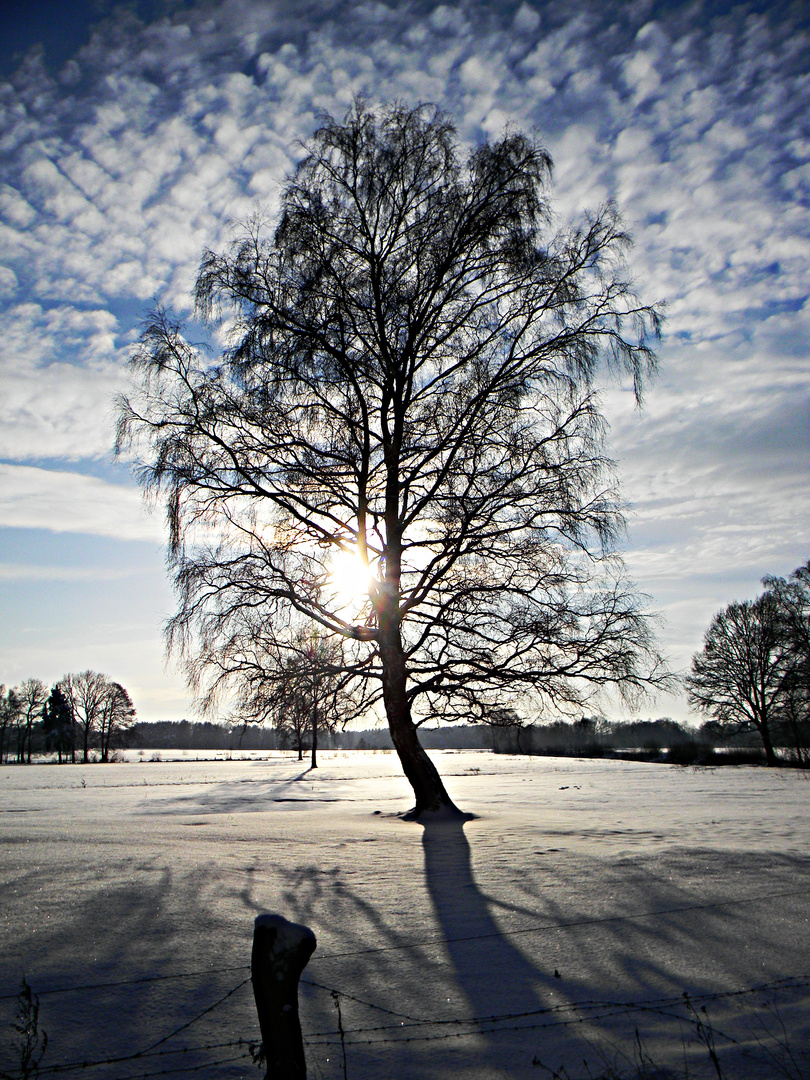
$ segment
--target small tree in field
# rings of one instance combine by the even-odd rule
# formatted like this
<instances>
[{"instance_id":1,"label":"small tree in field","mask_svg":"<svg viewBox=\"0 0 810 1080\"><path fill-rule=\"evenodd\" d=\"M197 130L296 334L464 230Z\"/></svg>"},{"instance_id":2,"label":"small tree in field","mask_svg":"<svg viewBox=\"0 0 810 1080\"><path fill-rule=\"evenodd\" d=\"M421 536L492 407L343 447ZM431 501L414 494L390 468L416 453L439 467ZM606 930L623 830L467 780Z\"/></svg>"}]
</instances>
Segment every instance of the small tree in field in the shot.
<instances>
[{"instance_id":1,"label":"small tree in field","mask_svg":"<svg viewBox=\"0 0 810 1080\"><path fill-rule=\"evenodd\" d=\"M225 253L205 252L197 281L198 312L213 322L223 313L230 344L213 362L187 341L178 323L160 310L147 323L134 361L141 392L121 403L118 448L146 444L139 475L146 491L166 499L178 610L169 627L169 643L186 657L191 684L206 702L241 678L245 641L237 627L255 620L285 649L294 617L309 619L323 637L343 642L345 673L382 701L395 748L415 794L414 815L455 808L417 736L418 725L429 717L479 719L530 694L556 706L576 706L607 684L632 693L663 677L648 625L611 549L622 528L619 499L604 450L595 381L603 365L630 376L637 393L655 361L648 342L659 326L656 311L635 298L621 258L629 243L613 205L604 206L573 229L554 229L547 201L551 159L533 140L513 131L460 157L452 124L432 107L369 109L358 102L342 123L326 117L285 189L274 233L258 218L248 222ZM346 597L347 577L363 581L362 592Z\"/></svg>"},{"instance_id":2,"label":"small tree in field","mask_svg":"<svg viewBox=\"0 0 810 1080\"><path fill-rule=\"evenodd\" d=\"M239 623L242 642L240 664L240 691L236 712L245 721L270 721L282 738L292 743L302 761L305 745L309 743L312 768L317 768L318 734L333 732L364 712L369 705L355 679L346 670L344 651L340 640L328 639L302 626L279 644L275 633L266 634L261 626Z\"/></svg>"}]
</instances>

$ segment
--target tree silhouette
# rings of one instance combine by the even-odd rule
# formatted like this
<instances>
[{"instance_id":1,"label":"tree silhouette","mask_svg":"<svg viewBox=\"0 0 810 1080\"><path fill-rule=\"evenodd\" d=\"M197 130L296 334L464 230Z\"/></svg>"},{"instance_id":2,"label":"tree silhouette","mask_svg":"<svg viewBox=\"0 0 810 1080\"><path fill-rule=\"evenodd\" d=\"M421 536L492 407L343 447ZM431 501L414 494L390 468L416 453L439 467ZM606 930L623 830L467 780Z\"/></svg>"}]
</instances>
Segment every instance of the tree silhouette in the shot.
<instances>
[{"instance_id":1,"label":"tree silhouette","mask_svg":"<svg viewBox=\"0 0 810 1080\"><path fill-rule=\"evenodd\" d=\"M326 116L285 188L274 234L258 216L247 223L224 253L205 252L196 285L197 310L223 348L212 362L186 339L178 322L160 309L147 321L134 362L140 390L120 403L118 450L142 447L139 476L146 493L166 500L171 562L180 603L167 639L185 657L190 683L207 704L241 677L241 623L257 623L283 648L293 613L312 621L323 636L344 640L345 671L381 698L395 748L416 796L413 815L455 808L418 738L418 725L429 717L479 719L530 694L558 707L580 704L608 683L630 693L664 677L647 622L611 549L623 525L615 482L606 458L595 381L604 366L631 377L637 397L655 362L648 340L658 332L658 313L635 298L621 257L629 243L614 205L604 206L574 228L554 228L547 198L551 159L534 141L513 131L461 158L452 124L435 108L393 105L374 111L358 101L341 124ZM350 555L367 577L364 596L349 604L337 568Z\"/></svg>"},{"instance_id":2,"label":"tree silhouette","mask_svg":"<svg viewBox=\"0 0 810 1080\"><path fill-rule=\"evenodd\" d=\"M47 690L45 685L40 679L30 678L23 681L15 690L19 709L17 759L20 763L24 761L31 762L31 758L34 723L40 718L42 710L47 698Z\"/></svg>"},{"instance_id":3,"label":"tree silhouette","mask_svg":"<svg viewBox=\"0 0 810 1080\"><path fill-rule=\"evenodd\" d=\"M7 749L11 733L19 722L20 706L15 687L6 690L6 686L0 683L0 765L7 759Z\"/></svg>"},{"instance_id":4,"label":"tree silhouette","mask_svg":"<svg viewBox=\"0 0 810 1080\"><path fill-rule=\"evenodd\" d=\"M781 623L783 662L785 667L782 699L780 703L780 728L793 746L798 760L806 766L810 761L810 561L794 571L788 578L769 576L763 579L763 584L778 606Z\"/></svg>"},{"instance_id":5,"label":"tree silhouette","mask_svg":"<svg viewBox=\"0 0 810 1080\"><path fill-rule=\"evenodd\" d=\"M705 635L703 649L693 657L691 671L686 681L690 706L714 717L727 730L755 730L761 738L768 766L776 766L778 761L774 746L774 737L785 680L782 629L779 609L772 596L766 594L753 601L734 602L715 615Z\"/></svg>"},{"instance_id":6,"label":"tree silhouette","mask_svg":"<svg viewBox=\"0 0 810 1080\"><path fill-rule=\"evenodd\" d=\"M97 731L108 690L108 680L106 675L88 670L75 674L65 675L59 686L70 705L75 724L82 737L83 762L88 762L91 742Z\"/></svg>"},{"instance_id":7,"label":"tree silhouette","mask_svg":"<svg viewBox=\"0 0 810 1080\"><path fill-rule=\"evenodd\" d=\"M262 626L236 619L240 641L239 695L234 712L245 721L270 721L282 737L291 741L302 761L305 744L309 742L312 768L317 768L318 734L336 731L367 710L370 699L362 694L363 686L347 670L347 663L341 640L333 638L328 639L306 626L300 626L280 643L276 633L265 634ZM230 672L234 673L234 653L231 649Z\"/></svg>"},{"instance_id":8,"label":"tree silhouette","mask_svg":"<svg viewBox=\"0 0 810 1080\"><path fill-rule=\"evenodd\" d=\"M49 697L43 709L43 722L46 752L57 749L59 763L61 764L63 753L72 752L75 745L74 731L75 727L73 714L70 703L64 693L61 686L58 684L52 687Z\"/></svg>"},{"instance_id":9,"label":"tree silhouette","mask_svg":"<svg viewBox=\"0 0 810 1080\"><path fill-rule=\"evenodd\" d=\"M104 689L97 718L97 731L102 762L109 762L110 749L118 745L136 719L136 711L129 694L121 684L107 680Z\"/></svg>"}]
</instances>

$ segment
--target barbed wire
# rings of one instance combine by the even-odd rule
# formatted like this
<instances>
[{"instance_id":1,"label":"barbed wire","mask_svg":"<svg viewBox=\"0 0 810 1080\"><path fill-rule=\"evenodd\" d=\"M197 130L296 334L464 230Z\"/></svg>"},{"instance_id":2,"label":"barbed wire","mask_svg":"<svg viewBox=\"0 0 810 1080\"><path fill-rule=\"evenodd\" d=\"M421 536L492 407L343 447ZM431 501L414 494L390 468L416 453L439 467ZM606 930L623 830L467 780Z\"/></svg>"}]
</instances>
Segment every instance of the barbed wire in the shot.
<instances>
[{"instance_id":1,"label":"barbed wire","mask_svg":"<svg viewBox=\"0 0 810 1080\"><path fill-rule=\"evenodd\" d=\"M330 994L335 1001L344 1000L395 1019L400 1023L316 1031L305 1037L305 1046L312 1047L351 1046L355 1047L434 1042L466 1038L470 1036L567 1027L645 1012L689 1022L689 1017L677 1010L689 1005L703 1007L712 1002L725 1001L780 991L807 989L810 985L810 974L797 974L739 989L626 1001L591 999L522 1011L466 1017L426 1018L395 1010L308 978L301 980L302 985ZM169 1048L168 1043L210 1014L241 990L252 979L249 975L210 1005L141 1050L129 1054L50 1065L40 1065L39 1073L42 1077L74 1073L140 1061L147 1067L145 1071L117 1075L116 1080L139 1080L181 1073L191 1075L205 1069L254 1058L255 1042L243 1039ZM160 1061L172 1057L178 1059L192 1054L208 1054L202 1065L184 1061L163 1065ZM163 976L100 985L129 985L160 980ZM170 977L184 978L215 973L210 971L179 973ZM239 1053L213 1059L212 1054L237 1049ZM220 972L245 971L245 964L235 968L215 969ZM100 984L86 984L72 990L93 989ZM719 1033L733 1043L732 1037Z\"/></svg>"},{"instance_id":2,"label":"barbed wire","mask_svg":"<svg viewBox=\"0 0 810 1080\"><path fill-rule=\"evenodd\" d=\"M344 1029L343 1035L347 1045L382 1045L387 1043L439 1041L444 1039L461 1038L477 1033L483 1034L555 1027L563 1027L640 1012L652 1012L680 1020L689 1019L672 1011L676 1005L684 1006L688 1002L701 1006L708 1003L739 998L781 989L805 989L810 987L810 975L789 977L734 991L718 992L675 996L627 1002L605 1001L584 1001L520 1012L469 1017L417 1021L408 1025L381 1025L374 1027ZM419 1035L400 1035L396 1038L378 1038L359 1040L352 1036L402 1032L415 1027L462 1027L469 1030ZM308 1045L336 1045L335 1030L312 1033L306 1040ZM555 1016L572 1011L584 1012L588 1015L521 1023L516 1021Z\"/></svg>"},{"instance_id":3,"label":"barbed wire","mask_svg":"<svg viewBox=\"0 0 810 1080\"><path fill-rule=\"evenodd\" d=\"M134 978L103 982L80 984L55 988L37 989L37 996L41 997L103 989L124 987L148 983L222 974L230 974L236 971L249 970L249 965L241 965L187 972L134 977ZM14 999L19 995L16 993L0 994L0 1001Z\"/></svg>"},{"instance_id":4,"label":"barbed wire","mask_svg":"<svg viewBox=\"0 0 810 1080\"><path fill-rule=\"evenodd\" d=\"M309 979L302 978L299 982L303 985L307 985L327 992L331 995L337 994L342 998L349 1000L364 1006L398 1018L420 1023L430 1023L429 1019L419 1018L384 1007L339 990L324 985Z\"/></svg>"},{"instance_id":5,"label":"barbed wire","mask_svg":"<svg viewBox=\"0 0 810 1080\"><path fill-rule=\"evenodd\" d=\"M209 1069L214 1066L222 1066L253 1058L249 1051L241 1054L216 1060L208 1060L197 1065L187 1065L176 1068L161 1069L115 1077L118 1080L149 1080L149 1078L174 1074L182 1071L187 1075L198 1072L204 1069Z\"/></svg>"},{"instance_id":6,"label":"barbed wire","mask_svg":"<svg viewBox=\"0 0 810 1080\"><path fill-rule=\"evenodd\" d=\"M208 1006L191 1019L183 1023L167 1034L143 1049L129 1054L91 1061L85 1060L78 1062L66 1063L47 1066L40 1066L39 1071L41 1075L52 1075L82 1071L92 1068L138 1060L150 1056L160 1056L160 1054L191 1052L199 1048L185 1048L181 1050L168 1050L155 1053L158 1048L187 1029L212 1012L246 985L251 980L249 976L212 1004Z\"/></svg>"}]
</instances>

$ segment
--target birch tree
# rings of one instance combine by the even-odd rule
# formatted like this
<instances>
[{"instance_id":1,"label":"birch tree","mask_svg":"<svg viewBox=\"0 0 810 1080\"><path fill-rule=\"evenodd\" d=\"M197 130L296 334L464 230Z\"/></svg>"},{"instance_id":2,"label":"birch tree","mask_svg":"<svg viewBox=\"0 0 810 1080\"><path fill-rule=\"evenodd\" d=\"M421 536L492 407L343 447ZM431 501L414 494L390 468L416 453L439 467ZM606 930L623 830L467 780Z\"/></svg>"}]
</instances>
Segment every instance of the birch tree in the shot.
<instances>
[{"instance_id":1,"label":"birch tree","mask_svg":"<svg viewBox=\"0 0 810 1080\"><path fill-rule=\"evenodd\" d=\"M284 189L277 221L251 218L223 252L205 251L196 285L197 313L220 346L213 356L191 343L178 320L159 308L147 322L133 362L137 389L120 403L119 452L135 450L144 491L165 502L170 538L169 558L180 603L168 631L168 645L185 658L190 684L205 704L239 682L244 641L234 627L254 622L284 647L292 620L303 616L325 637L343 641L346 673L370 687L382 703L396 751L416 797L412 816L456 811L438 773L419 742L418 726L429 718L476 720L531 695L549 708L577 707L608 685L629 693L654 686L665 674L645 615L614 549L623 528L620 497L605 449L597 385L606 371L630 380L637 396L654 369L659 313L636 296L623 258L630 243L614 204L602 206L571 227L557 225L549 207L551 158L538 143L514 130L462 154L451 122L433 106L369 108L357 101L342 123L326 116ZM340 585L346 559L358 565L364 585L350 603Z\"/></svg>"}]
</instances>

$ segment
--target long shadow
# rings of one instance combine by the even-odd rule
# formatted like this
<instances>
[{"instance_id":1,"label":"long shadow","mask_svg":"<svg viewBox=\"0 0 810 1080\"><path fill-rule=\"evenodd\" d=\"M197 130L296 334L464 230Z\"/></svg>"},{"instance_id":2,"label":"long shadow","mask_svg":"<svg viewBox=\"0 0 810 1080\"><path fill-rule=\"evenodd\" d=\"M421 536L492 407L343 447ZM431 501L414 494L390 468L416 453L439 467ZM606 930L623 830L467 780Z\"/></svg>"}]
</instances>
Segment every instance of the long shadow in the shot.
<instances>
[{"instance_id":1,"label":"long shadow","mask_svg":"<svg viewBox=\"0 0 810 1080\"><path fill-rule=\"evenodd\" d=\"M306 779L312 771L310 766L298 774L283 780L256 778L245 780L219 782L207 785L205 789L188 794L165 798L141 811L152 815L172 815L176 813L196 813L200 814L253 812L266 810L269 803L314 801L318 800L291 795L294 785Z\"/></svg>"},{"instance_id":2,"label":"long shadow","mask_svg":"<svg viewBox=\"0 0 810 1080\"><path fill-rule=\"evenodd\" d=\"M195 1049L205 1043L226 1043L255 1029L249 985L235 990L247 975L249 940L238 950L231 947L210 905L210 886L217 878L217 867L208 863L197 875L168 867L162 859L145 857L128 873L119 867L97 868L102 887L82 889L78 899L65 895L65 912L32 928L24 923L0 964L0 1071L13 1067L12 1044L19 1042L9 1026L16 1008L14 997L23 973L40 999L39 1028L48 1033L49 1043L42 1065L43 1074L64 1068L71 1075L89 1070L97 1080L116 1080L133 1075L156 1075L177 1065L179 1059L192 1072L215 1067L210 1063L242 1056L236 1064L223 1064L217 1077L244 1076L244 1047L225 1050ZM120 1060L154 1046L154 1052L132 1060ZM48 887L29 880L34 896ZM76 1063L99 1062L90 1070ZM208 1015L206 1010L221 1000L222 1004Z\"/></svg>"},{"instance_id":3,"label":"long shadow","mask_svg":"<svg viewBox=\"0 0 810 1080\"><path fill-rule=\"evenodd\" d=\"M513 944L493 917L489 901L477 886L473 871L470 845L464 831L464 820L424 823L423 842L426 885L443 935L448 957L454 969L458 986L466 1001L469 1017L478 1018L481 1062L496 1070L503 1069L513 1035L509 1028L526 1023L526 1013L540 1012L560 1004L561 1000L554 973L540 970ZM495 1017L499 1029L494 1031Z\"/></svg>"}]
</instances>

